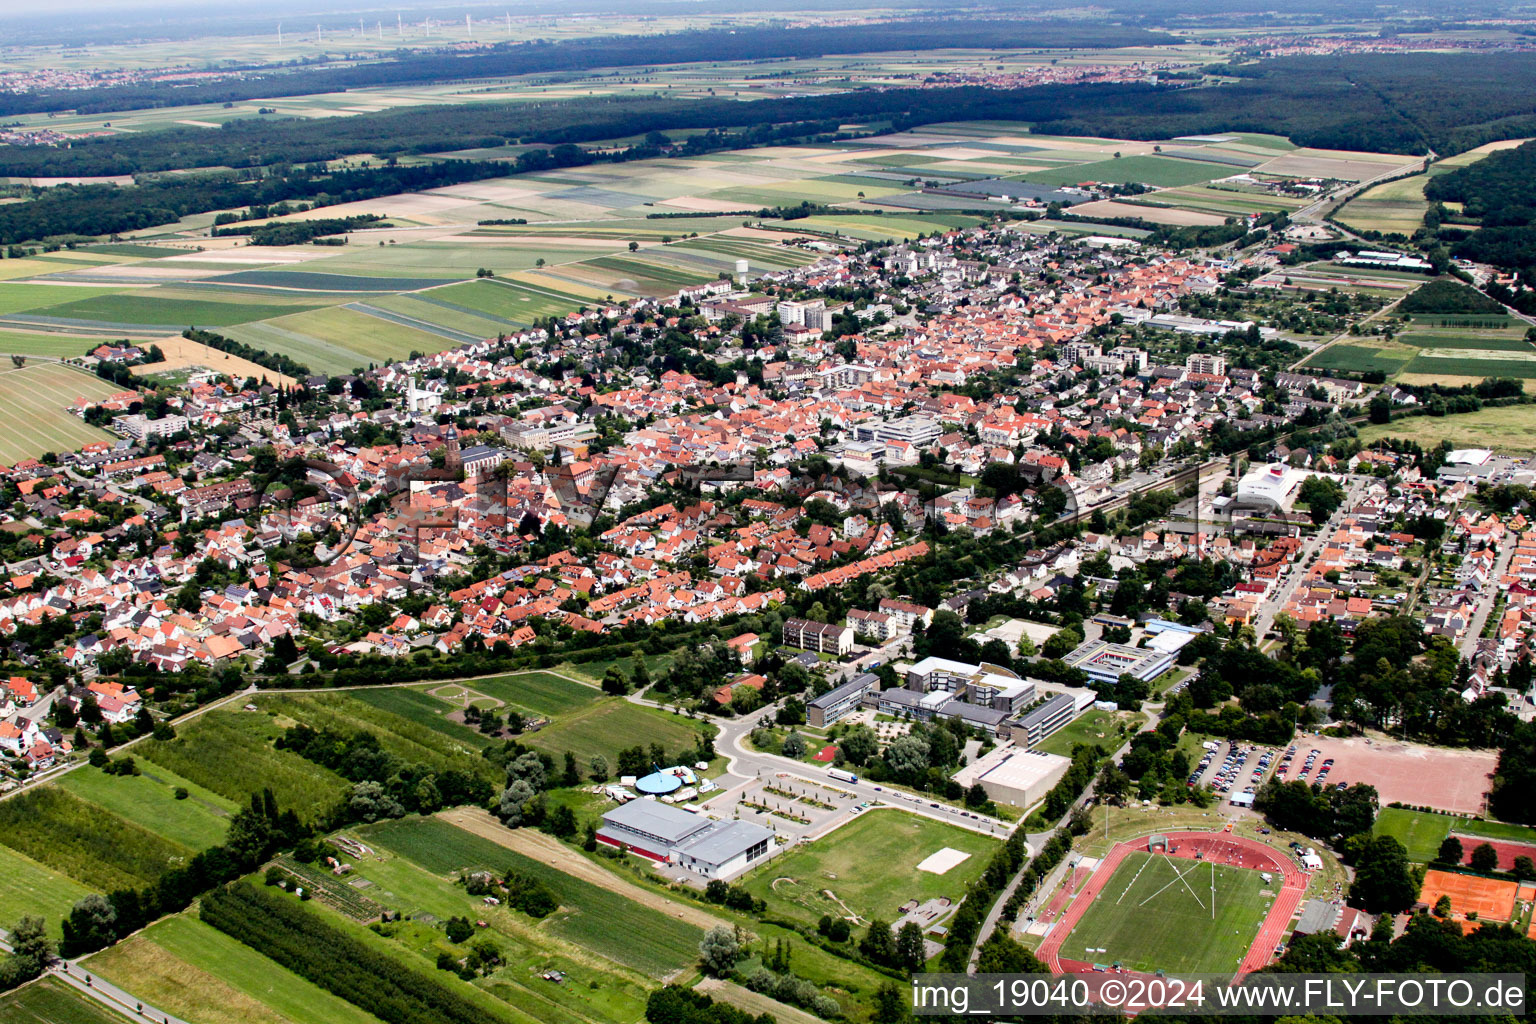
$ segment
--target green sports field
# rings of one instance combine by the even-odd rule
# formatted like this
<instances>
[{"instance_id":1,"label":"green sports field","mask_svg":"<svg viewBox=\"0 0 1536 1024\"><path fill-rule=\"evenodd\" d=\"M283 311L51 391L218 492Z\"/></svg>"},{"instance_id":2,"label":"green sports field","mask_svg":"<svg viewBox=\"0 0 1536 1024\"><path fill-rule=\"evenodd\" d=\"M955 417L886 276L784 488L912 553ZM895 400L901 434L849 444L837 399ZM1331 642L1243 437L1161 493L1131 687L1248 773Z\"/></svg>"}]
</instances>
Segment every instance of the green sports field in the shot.
<instances>
[{"instance_id":1,"label":"green sports field","mask_svg":"<svg viewBox=\"0 0 1536 1024\"><path fill-rule=\"evenodd\" d=\"M1221 973L1236 969L1273 901L1257 871L1137 851L1129 854L1064 942L1061 957L1105 964L1118 963L1134 971L1202 972Z\"/></svg>"},{"instance_id":2,"label":"green sports field","mask_svg":"<svg viewBox=\"0 0 1536 1024\"><path fill-rule=\"evenodd\" d=\"M1452 824L1456 819L1448 815L1397 808L1384 808L1379 813L1373 828L1374 835L1389 835L1396 839L1406 848L1410 860L1419 863L1426 863L1434 858L1442 841L1448 833Z\"/></svg>"},{"instance_id":3,"label":"green sports field","mask_svg":"<svg viewBox=\"0 0 1536 1024\"><path fill-rule=\"evenodd\" d=\"M994 838L890 808L867 811L824 837L799 847L750 874L743 882L753 895L764 899L777 916L795 918L812 925L824 914L842 917L856 915L855 925L878 918L891 922L902 916L898 907L908 901L947 897L957 903L973 880L980 876L999 843ZM966 859L940 874L916 869L925 858L947 848L966 855ZM795 791L807 791L806 785L796 783Z\"/></svg>"}]
</instances>

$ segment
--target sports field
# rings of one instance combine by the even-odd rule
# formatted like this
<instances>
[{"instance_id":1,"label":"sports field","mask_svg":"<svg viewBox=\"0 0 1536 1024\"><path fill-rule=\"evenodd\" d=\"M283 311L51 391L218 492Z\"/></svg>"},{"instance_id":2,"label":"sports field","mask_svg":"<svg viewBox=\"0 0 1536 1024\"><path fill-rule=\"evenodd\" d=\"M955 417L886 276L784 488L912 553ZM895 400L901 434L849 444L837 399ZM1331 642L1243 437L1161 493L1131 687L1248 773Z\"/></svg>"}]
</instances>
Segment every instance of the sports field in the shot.
<instances>
[{"instance_id":1,"label":"sports field","mask_svg":"<svg viewBox=\"0 0 1536 1024\"><path fill-rule=\"evenodd\" d=\"M1373 827L1373 835L1389 835L1398 840L1406 849L1410 860L1419 863L1426 863L1434 859L1440 845L1448 833L1452 824L1460 820L1452 816L1430 812L1388 807L1380 811Z\"/></svg>"},{"instance_id":2,"label":"sports field","mask_svg":"<svg viewBox=\"0 0 1536 1024\"><path fill-rule=\"evenodd\" d=\"M95 441L114 440L113 435L91 426L65 410L79 397L100 398L115 394L122 389L87 372L55 363L33 362L19 369L12 367L7 360L0 372L0 424L8 428L0 432L0 463L9 463L50 452L68 452Z\"/></svg>"},{"instance_id":3,"label":"sports field","mask_svg":"<svg viewBox=\"0 0 1536 1024\"><path fill-rule=\"evenodd\" d=\"M1116 963L1135 971L1201 972L1220 973L1235 970L1251 944L1282 880L1276 878L1266 887L1257 871L1139 851L1129 853L1066 939L1060 950L1063 957L1097 963Z\"/></svg>"},{"instance_id":4,"label":"sports field","mask_svg":"<svg viewBox=\"0 0 1536 1024\"><path fill-rule=\"evenodd\" d=\"M892 922L902 915L898 908L909 900L923 901L944 896L957 903L971 881L979 876L999 842L992 838L892 808L867 811L824 837L798 847L752 873L742 884L781 915L814 924L824 914L847 918L856 929L877 918ZM917 865L945 847L970 856L941 874L917 870Z\"/></svg>"}]
</instances>

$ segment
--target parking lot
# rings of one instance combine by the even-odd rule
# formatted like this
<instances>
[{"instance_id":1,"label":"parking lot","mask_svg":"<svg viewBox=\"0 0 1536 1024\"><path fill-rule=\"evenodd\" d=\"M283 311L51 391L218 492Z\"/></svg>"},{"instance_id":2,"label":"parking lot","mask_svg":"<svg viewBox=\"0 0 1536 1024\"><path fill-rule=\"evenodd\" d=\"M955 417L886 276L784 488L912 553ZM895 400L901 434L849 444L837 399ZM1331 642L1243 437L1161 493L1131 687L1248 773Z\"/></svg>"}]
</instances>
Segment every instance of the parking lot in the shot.
<instances>
[{"instance_id":1,"label":"parking lot","mask_svg":"<svg viewBox=\"0 0 1536 1024\"><path fill-rule=\"evenodd\" d=\"M1227 741L1215 741L1215 749L1206 749L1187 782L1190 787L1203 783L1219 794L1226 796L1255 793L1277 759L1278 752L1275 748Z\"/></svg>"}]
</instances>

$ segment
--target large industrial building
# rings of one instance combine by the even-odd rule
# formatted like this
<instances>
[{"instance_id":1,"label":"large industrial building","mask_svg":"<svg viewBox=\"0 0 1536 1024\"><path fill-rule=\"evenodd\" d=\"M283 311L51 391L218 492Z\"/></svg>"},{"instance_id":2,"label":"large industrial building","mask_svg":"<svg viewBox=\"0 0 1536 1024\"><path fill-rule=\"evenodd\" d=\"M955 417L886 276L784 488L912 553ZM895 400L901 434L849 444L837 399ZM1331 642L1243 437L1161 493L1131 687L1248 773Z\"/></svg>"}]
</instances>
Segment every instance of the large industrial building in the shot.
<instances>
[{"instance_id":1,"label":"large industrial building","mask_svg":"<svg viewBox=\"0 0 1536 1024\"><path fill-rule=\"evenodd\" d=\"M1017 746L1005 746L997 749L961 768L952 778L966 790L979 782L992 801L1019 807L1028 807L1041 800L1064 775L1072 763L1069 758L1036 750L1027 750Z\"/></svg>"},{"instance_id":2,"label":"large industrial building","mask_svg":"<svg viewBox=\"0 0 1536 1024\"><path fill-rule=\"evenodd\" d=\"M600 842L687 870L709 879L733 877L768 855L774 836L772 829L743 821L721 821L655 801L642 799L628 802L605 812L596 837Z\"/></svg>"},{"instance_id":3,"label":"large industrial building","mask_svg":"<svg viewBox=\"0 0 1536 1024\"><path fill-rule=\"evenodd\" d=\"M1237 504L1272 511L1287 509L1293 503L1301 485L1309 474L1280 464L1271 464L1253 468L1239 480L1235 500Z\"/></svg>"}]
</instances>

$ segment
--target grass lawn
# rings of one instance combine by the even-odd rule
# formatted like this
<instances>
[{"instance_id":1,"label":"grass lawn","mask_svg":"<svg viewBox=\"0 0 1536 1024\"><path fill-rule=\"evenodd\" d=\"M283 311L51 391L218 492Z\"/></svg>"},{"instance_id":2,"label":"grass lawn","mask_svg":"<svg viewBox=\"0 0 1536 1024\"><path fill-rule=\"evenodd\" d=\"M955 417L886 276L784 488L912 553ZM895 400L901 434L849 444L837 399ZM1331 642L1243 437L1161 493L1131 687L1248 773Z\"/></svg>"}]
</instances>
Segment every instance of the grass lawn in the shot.
<instances>
[{"instance_id":1,"label":"grass lawn","mask_svg":"<svg viewBox=\"0 0 1536 1024\"><path fill-rule=\"evenodd\" d=\"M1273 898L1261 894L1263 884L1258 871L1134 851L1121 863L1109 883L1065 941L1061 956L1105 964L1118 963L1137 971L1201 972L1220 973L1234 970L1253 939Z\"/></svg>"},{"instance_id":2,"label":"grass lawn","mask_svg":"<svg viewBox=\"0 0 1536 1024\"><path fill-rule=\"evenodd\" d=\"M815 924L823 914L857 917L856 927L877 918L891 922L901 915L898 909L904 902L946 896L957 903L969 883L979 876L999 842L989 837L893 809L870 810L822 838L797 848L752 873L743 884L781 914ZM916 870L917 863L945 847L970 855L967 859L942 874ZM835 901L823 894L832 891Z\"/></svg>"},{"instance_id":3,"label":"grass lawn","mask_svg":"<svg viewBox=\"0 0 1536 1024\"><path fill-rule=\"evenodd\" d=\"M1070 757L1074 746L1078 744L1098 744L1110 753L1120 745L1121 735L1118 726L1123 722L1128 733L1136 730L1146 719L1145 714L1113 712L1091 709L1044 740L1034 748Z\"/></svg>"},{"instance_id":4,"label":"grass lawn","mask_svg":"<svg viewBox=\"0 0 1536 1024\"><path fill-rule=\"evenodd\" d=\"M85 800L103 807L158 834L196 850L220 844L226 837L230 815L235 809L233 802L179 777L159 766L140 764L143 774L136 776L111 776L98 768L86 766L64 775L57 783L60 787ZM177 800L173 792L178 785L189 790L189 798Z\"/></svg>"},{"instance_id":5,"label":"grass lawn","mask_svg":"<svg viewBox=\"0 0 1536 1024\"><path fill-rule=\"evenodd\" d=\"M289 971L249 947L196 919L188 913L165 919L121 943L87 959L88 968L151 1003L197 1024L244 1024L248 1022L284 1024L378 1024L374 1016Z\"/></svg>"},{"instance_id":6,"label":"grass lawn","mask_svg":"<svg viewBox=\"0 0 1536 1024\"><path fill-rule=\"evenodd\" d=\"M61 935L60 922L76 901L88 894L89 890L72 879L7 847L0 846L0 907L4 908L4 917L0 927L10 927L20 917L26 915L41 917L47 922L49 932L56 938Z\"/></svg>"},{"instance_id":7,"label":"grass lawn","mask_svg":"<svg viewBox=\"0 0 1536 1024\"><path fill-rule=\"evenodd\" d=\"M0 1019L10 1024L124 1024L129 1018L115 1013L68 987L56 978L48 977L36 983L0 997Z\"/></svg>"},{"instance_id":8,"label":"grass lawn","mask_svg":"<svg viewBox=\"0 0 1536 1024\"><path fill-rule=\"evenodd\" d=\"M651 744L661 744L671 756L682 750L695 748L705 724L666 712L633 704L620 698L608 698L580 711L557 717L551 725L520 737L526 745L559 757L567 750L572 751L581 764L586 764L594 754L602 754L613 764L617 751L638 745L649 748Z\"/></svg>"},{"instance_id":9,"label":"grass lawn","mask_svg":"<svg viewBox=\"0 0 1536 1024\"><path fill-rule=\"evenodd\" d=\"M1507 406L1483 409L1476 412L1442 417L1421 416L1405 418L1388 424L1368 425L1360 429L1359 440L1366 446L1387 437L1411 440L1428 447L1435 447L1444 439L1457 448L1475 446L1489 448L1502 452L1528 452L1531 447L1531 436L1536 427L1536 406Z\"/></svg>"},{"instance_id":10,"label":"grass lawn","mask_svg":"<svg viewBox=\"0 0 1536 1024\"><path fill-rule=\"evenodd\" d=\"M1426 863L1434 859L1440 844L1449 832L1451 825L1462 820L1449 815L1391 807L1380 810L1373 828L1374 835L1389 835L1396 839L1407 849L1409 860L1420 863Z\"/></svg>"},{"instance_id":11,"label":"grass lawn","mask_svg":"<svg viewBox=\"0 0 1536 1024\"><path fill-rule=\"evenodd\" d=\"M587 706L604 695L597 688L547 672L528 672L471 681L463 684L469 688L534 713L553 716L573 711Z\"/></svg>"},{"instance_id":12,"label":"grass lawn","mask_svg":"<svg viewBox=\"0 0 1536 1024\"><path fill-rule=\"evenodd\" d=\"M1491 839L1530 843L1536 843L1536 828L1495 821L1453 818L1454 830L1459 833L1478 836Z\"/></svg>"}]
</instances>

